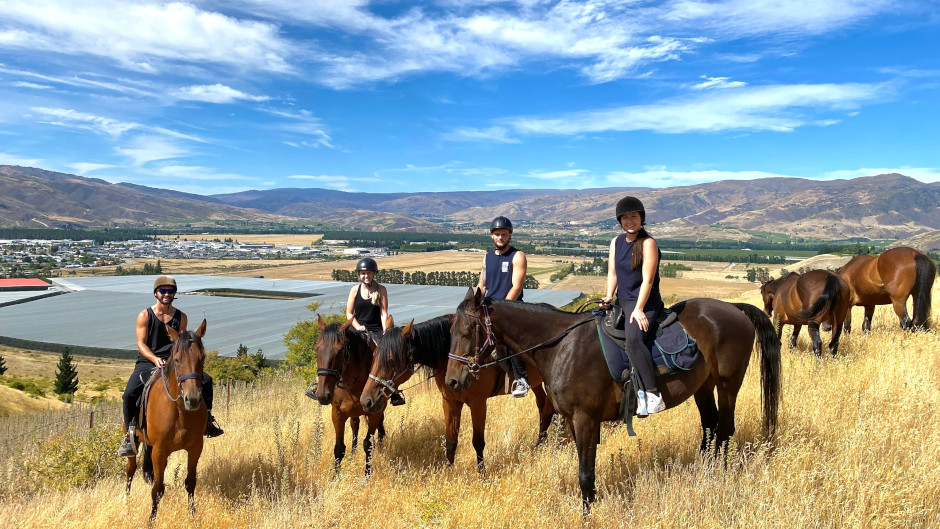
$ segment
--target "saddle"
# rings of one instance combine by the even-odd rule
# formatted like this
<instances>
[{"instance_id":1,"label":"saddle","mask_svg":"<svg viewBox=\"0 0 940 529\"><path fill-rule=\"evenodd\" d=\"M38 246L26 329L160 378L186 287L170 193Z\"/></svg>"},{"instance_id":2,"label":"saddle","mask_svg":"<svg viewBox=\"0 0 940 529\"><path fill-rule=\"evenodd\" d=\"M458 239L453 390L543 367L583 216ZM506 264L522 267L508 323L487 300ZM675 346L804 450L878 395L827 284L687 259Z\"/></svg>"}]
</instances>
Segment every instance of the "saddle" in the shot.
<instances>
[{"instance_id":1,"label":"saddle","mask_svg":"<svg viewBox=\"0 0 940 529\"><path fill-rule=\"evenodd\" d=\"M152 386L163 377L159 368L154 367L149 378L145 381L141 373L141 381L145 382L143 390L139 403L138 424L138 430L142 444L149 446L150 445L146 430L146 411L149 398L149 394Z\"/></svg>"}]
</instances>

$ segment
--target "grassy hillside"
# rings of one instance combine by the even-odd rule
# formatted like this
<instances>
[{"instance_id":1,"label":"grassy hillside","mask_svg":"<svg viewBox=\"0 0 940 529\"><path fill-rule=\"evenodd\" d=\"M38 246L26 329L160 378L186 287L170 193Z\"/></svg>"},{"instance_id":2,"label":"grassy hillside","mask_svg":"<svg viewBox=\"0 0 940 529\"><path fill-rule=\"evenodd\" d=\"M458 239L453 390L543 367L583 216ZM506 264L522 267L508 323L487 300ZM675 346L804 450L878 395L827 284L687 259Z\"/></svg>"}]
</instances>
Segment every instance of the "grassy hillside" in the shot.
<instances>
[{"instance_id":1,"label":"grassy hillside","mask_svg":"<svg viewBox=\"0 0 940 529\"><path fill-rule=\"evenodd\" d=\"M554 429L548 445L536 448L536 411L533 399L492 398L488 418L485 478L476 473L467 415L454 468L444 467L441 403L436 389L410 390L407 406L389 409L386 421L388 436L375 455L375 475L364 479L362 450L350 451L338 476L331 472L333 436L329 410L302 396L303 382L295 379L272 380L256 388L235 388L226 407L226 391L218 391L216 410L227 433L208 442L200 464L196 518L188 519L184 489L185 459L181 452L171 457L167 490L157 521L157 527L296 528L316 527L373 528L450 527L746 527L891 528L940 526L940 338L937 332L914 334L901 332L888 306L877 309L872 334L843 336L838 359L814 357L804 332L797 351L784 351L784 391L776 450L770 451L760 435L760 401L756 357L747 376L737 409L737 435L726 460L701 459L698 452L699 418L693 402L636 423L639 437L631 438L614 423L603 428L597 468L598 499L591 517L581 520L576 451L564 432ZM47 426L41 435L11 435L3 442L0 520L4 528L143 526L149 512L149 489L137 475L130 498L124 501L117 457L117 409L98 415L99 428L89 434L86 424L60 421L59 431ZM83 482L64 471L65 462L92 467Z\"/></svg>"}]
</instances>

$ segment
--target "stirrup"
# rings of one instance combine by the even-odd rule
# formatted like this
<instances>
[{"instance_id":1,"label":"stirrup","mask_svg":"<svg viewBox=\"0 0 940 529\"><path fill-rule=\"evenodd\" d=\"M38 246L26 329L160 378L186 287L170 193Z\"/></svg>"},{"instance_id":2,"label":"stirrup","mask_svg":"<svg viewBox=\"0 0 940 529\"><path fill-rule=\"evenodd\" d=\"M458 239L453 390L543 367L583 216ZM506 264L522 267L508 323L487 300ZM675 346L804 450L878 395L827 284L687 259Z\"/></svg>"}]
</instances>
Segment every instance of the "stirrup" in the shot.
<instances>
[{"instance_id":1,"label":"stirrup","mask_svg":"<svg viewBox=\"0 0 940 529\"><path fill-rule=\"evenodd\" d=\"M119 457L133 457L137 455L137 450L136 443L134 442L136 427L133 422L128 426L128 430L122 441L117 453Z\"/></svg>"},{"instance_id":2,"label":"stirrup","mask_svg":"<svg viewBox=\"0 0 940 529\"><path fill-rule=\"evenodd\" d=\"M510 392L516 398L522 398L526 396L530 388L530 386L525 378L518 378L513 381Z\"/></svg>"},{"instance_id":3,"label":"stirrup","mask_svg":"<svg viewBox=\"0 0 940 529\"><path fill-rule=\"evenodd\" d=\"M213 416L210 414L208 418L207 423L205 434L206 438L211 438L219 436L223 434L224 430L220 426Z\"/></svg>"}]
</instances>

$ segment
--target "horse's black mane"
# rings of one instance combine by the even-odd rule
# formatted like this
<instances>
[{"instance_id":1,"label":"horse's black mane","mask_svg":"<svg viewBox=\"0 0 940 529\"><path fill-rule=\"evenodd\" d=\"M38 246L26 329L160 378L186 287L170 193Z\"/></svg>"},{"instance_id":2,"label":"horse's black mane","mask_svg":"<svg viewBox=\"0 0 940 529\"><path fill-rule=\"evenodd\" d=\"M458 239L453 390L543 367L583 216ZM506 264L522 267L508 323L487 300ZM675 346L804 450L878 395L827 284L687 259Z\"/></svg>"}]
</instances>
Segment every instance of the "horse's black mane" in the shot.
<instances>
[{"instance_id":1,"label":"horse's black mane","mask_svg":"<svg viewBox=\"0 0 940 529\"><path fill-rule=\"evenodd\" d=\"M516 306L532 312L551 314L573 315L574 313L561 310L556 307L546 303L532 303L515 300L499 300L491 298L484 298L484 305L496 305L503 304Z\"/></svg>"},{"instance_id":2,"label":"horse's black mane","mask_svg":"<svg viewBox=\"0 0 940 529\"><path fill-rule=\"evenodd\" d=\"M179 334L171 349L171 356L181 349L188 350L191 344L195 343L200 350L203 350L203 346L201 338L195 331L186 331Z\"/></svg>"},{"instance_id":3,"label":"horse's black mane","mask_svg":"<svg viewBox=\"0 0 940 529\"><path fill-rule=\"evenodd\" d=\"M331 323L324 328L321 334L320 339L326 348L335 349L340 336L340 328L342 324L338 323ZM361 335L353 330L350 325L345 331L343 335L352 354L358 357L362 347L367 345Z\"/></svg>"},{"instance_id":4,"label":"horse's black mane","mask_svg":"<svg viewBox=\"0 0 940 529\"><path fill-rule=\"evenodd\" d=\"M414 362L426 367L433 368L447 358L450 345L450 316L444 315L413 325L411 329L410 340ZM402 371L408 367L409 359L405 358L401 327L393 327L388 329L380 342L378 355L379 365L386 366L397 371Z\"/></svg>"}]
</instances>

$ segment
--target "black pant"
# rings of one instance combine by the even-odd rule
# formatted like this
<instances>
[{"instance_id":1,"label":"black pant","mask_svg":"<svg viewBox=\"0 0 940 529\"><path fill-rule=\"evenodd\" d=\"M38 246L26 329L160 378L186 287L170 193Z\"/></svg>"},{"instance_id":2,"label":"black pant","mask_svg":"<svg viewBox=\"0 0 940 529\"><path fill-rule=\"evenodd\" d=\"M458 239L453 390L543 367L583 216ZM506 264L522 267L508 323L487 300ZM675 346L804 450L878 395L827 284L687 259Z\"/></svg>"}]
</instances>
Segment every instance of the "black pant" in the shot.
<instances>
[{"instance_id":1,"label":"black pant","mask_svg":"<svg viewBox=\"0 0 940 529\"><path fill-rule=\"evenodd\" d=\"M125 425L130 424L131 420L136 419L139 414L140 399L142 395L145 384L149 379L156 366L148 362L138 362L135 366L134 370L129 379L123 395L123 416ZM206 373L203 373L203 381L202 394L206 404L207 409L211 410L214 396L212 377Z\"/></svg>"},{"instance_id":2,"label":"black pant","mask_svg":"<svg viewBox=\"0 0 940 529\"><path fill-rule=\"evenodd\" d=\"M655 375L655 368L650 351L646 344L650 336L661 308L656 308L652 310L643 310L649 323L648 331L641 330L637 321L630 322L630 317L636 306L636 300L618 300L624 315L624 322L626 346L626 352L631 365L636 369L644 388L656 388Z\"/></svg>"}]
</instances>

